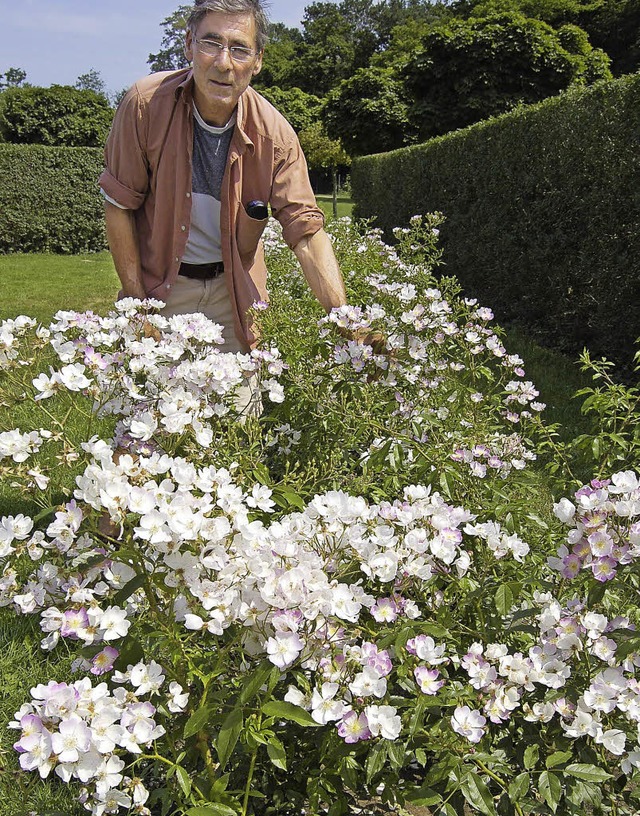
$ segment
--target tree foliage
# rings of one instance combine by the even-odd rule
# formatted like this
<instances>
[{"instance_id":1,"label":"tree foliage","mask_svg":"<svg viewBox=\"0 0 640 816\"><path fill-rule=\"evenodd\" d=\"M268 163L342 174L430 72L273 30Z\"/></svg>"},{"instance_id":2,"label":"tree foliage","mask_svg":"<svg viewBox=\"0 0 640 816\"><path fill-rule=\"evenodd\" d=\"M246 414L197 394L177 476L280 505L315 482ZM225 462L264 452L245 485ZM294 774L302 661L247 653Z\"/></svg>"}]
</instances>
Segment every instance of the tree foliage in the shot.
<instances>
[{"instance_id":1,"label":"tree foliage","mask_svg":"<svg viewBox=\"0 0 640 816\"><path fill-rule=\"evenodd\" d=\"M559 92L574 84L585 84L601 78L610 78L609 61L605 54L592 47L579 29L572 27L557 32L547 24L516 13L505 13L484 18L456 19L449 24L430 31L422 41L422 48L403 71L406 86L413 99L411 115L423 140L505 112L521 104L534 103Z\"/></svg>"},{"instance_id":2,"label":"tree foliage","mask_svg":"<svg viewBox=\"0 0 640 816\"><path fill-rule=\"evenodd\" d=\"M390 69L378 68L359 69L350 79L342 82L340 86L329 94L323 113L329 134L338 136L347 151L354 156L387 151L411 143L414 139L414 130L409 120L408 109L403 86Z\"/></svg>"},{"instance_id":3,"label":"tree foliage","mask_svg":"<svg viewBox=\"0 0 640 816\"><path fill-rule=\"evenodd\" d=\"M638 71L640 67L640 0L608 0L591 14L581 15L578 22L588 33L592 44L602 49L611 57L613 73L617 76Z\"/></svg>"},{"instance_id":4,"label":"tree foliage","mask_svg":"<svg viewBox=\"0 0 640 816\"><path fill-rule=\"evenodd\" d=\"M6 142L21 144L40 144L52 146L103 146L113 118L113 112L106 97L91 90L82 90L68 86L53 85L47 88L37 87L11 88L3 93L3 104L0 116L0 126Z\"/></svg>"},{"instance_id":5,"label":"tree foliage","mask_svg":"<svg viewBox=\"0 0 640 816\"><path fill-rule=\"evenodd\" d=\"M19 87L24 85L26 80L27 74L23 69L15 67L11 67L2 74L0 74L0 91L13 87Z\"/></svg>"},{"instance_id":6,"label":"tree foliage","mask_svg":"<svg viewBox=\"0 0 640 816\"><path fill-rule=\"evenodd\" d=\"M158 52L149 54L147 61L152 72L170 70L175 70L186 67L188 63L184 50L184 44L187 20L192 9L191 5L180 5L174 13L166 17L160 24L164 32L162 37L161 46Z\"/></svg>"},{"instance_id":7,"label":"tree foliage","mask_svg":"<svg viewBox=\"0 0 640 816\"><path fill-rule=\"evenodd\" d=\"M570 23L577 24L583 15L592 13L606 4L609 0L472 0L459 4L457 12L464 16L485 17L491 14L509 12L517 12L529 17L544 21L555 26Z\"/></svg>"},{"instance_id":8,"label":"tree foliage","mask_svg":"<svg viewBox=\"0 0 640 816\"><path fill-rule=\"evenodd\" d=\"M81 90L88 90L101 95L107 97L107 91L106 84L99 71L93 68L83 74L79 75L74 88Z\"/></svg>"},{"instance_id":9,"label":"tree foliage","mask_svg":"<svg viewBox=\"0 0 640 816\"><path fill-rule=\"evenodd\" d=\"M319 0L307 4L300 29L272 22L261 71L252 84L282 110L298 132L307 129L317 114L317 99L326 100L325 126L331 139L339 138L350 154L391 149L458 128L524 104L538 101L575 84L585 84L640 67L640 0L336 0ZM181 5L161 23L163 34L161 49L148 57L151 70L171 70L187 66L183 48L186 22L191 6ZM312 111L303 110L308 102Z\"/></svg>"},{"instance_id":10,"label":"tree foliage","mask_svg":"<svg viewBox=\"0 0 640 816\"><path fill-rule=\"evenodd\" d=\"M308 129L320 120L320 111L322 103L318 97L304 92L298 88L287 90L275 87L260 89L260 93L280 111L297 132Z\"/></svg>"},{"instance_id":11,"label":"tree foliage","mask_svg":"<svg viewBox=\"0 0 640 816\"><path fill-rule=\"evenodd\" d=\"M302 32L298 29L288 27L282 23L271 23L269 31L269 39L266 45L261 72L254 79L252 84L259 89L267 87L276 87L286 90L299 86L294 68L303 44Z\"/></svg>"},{"instance_id":12,"label":"tree foliage","mask_svg":"<svg viewBox=\"0 0 640 816\"><path fill-rule=\"evenodd\" d=\"M640 0L463 0L456 5L456 13L463 17L470 16L482 17L497 11L518 11L526 16L542 20L557 28L566 24L576 25L587 31L591 44L606 51L612 61L612 70L615 75L634 72L640 67Z\"/></svg>"}]
</instances>

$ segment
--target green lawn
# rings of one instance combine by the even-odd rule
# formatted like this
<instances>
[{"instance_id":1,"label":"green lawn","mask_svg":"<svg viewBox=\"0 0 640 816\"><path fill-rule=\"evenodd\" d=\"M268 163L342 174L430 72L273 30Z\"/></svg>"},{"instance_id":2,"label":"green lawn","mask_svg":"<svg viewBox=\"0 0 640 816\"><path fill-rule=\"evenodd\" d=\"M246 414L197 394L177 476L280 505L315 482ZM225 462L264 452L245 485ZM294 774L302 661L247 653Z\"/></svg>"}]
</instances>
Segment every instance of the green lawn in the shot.
<instances>
[{"instance_id":1,"label":"green lawn","mask_svg":"<svg viewBox=\"0 0 640 816\"><path fill-rule=\"evenodd\" d=\"M119 283L109 252L71 256L48 254L20 254L0 255L0 276L2 296L0 300L0 320L15 317L20 314L25 314L47 322L58 309L105 312L113 303L119 290Z\"/></svg>"},{"instance_id":2,"label":"green lawn","mask_svg":"<svg viewBox=\"0 0 640 816\"><path fill-rule=\"evenodd\" d=\"M338 196L337 209L338 217L351 216L353 208L353 200L343 193ZM325 214L327 218L333 218L333 210L332 195L321 195L317 194L316 199L318 204Z\"/></svg>"}]
</instances>

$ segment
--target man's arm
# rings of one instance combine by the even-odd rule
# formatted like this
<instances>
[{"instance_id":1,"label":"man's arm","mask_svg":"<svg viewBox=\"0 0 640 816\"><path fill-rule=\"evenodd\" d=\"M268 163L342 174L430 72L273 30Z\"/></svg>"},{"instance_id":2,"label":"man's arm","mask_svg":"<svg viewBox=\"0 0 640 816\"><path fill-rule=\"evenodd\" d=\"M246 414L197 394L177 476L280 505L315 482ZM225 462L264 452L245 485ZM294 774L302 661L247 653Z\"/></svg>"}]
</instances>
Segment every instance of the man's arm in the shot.
<instances>
[{"instance_id":1,"label":"man's arm","mask_svg":"<svg viewBox=\"0 0 640 816\"><path fill-rule=\"evenodd\" d=\"M134 217L134 211L118 207L105 200L105 210L106 230L109 246L117 273L120 279L124 296L145 299L146 295L143 283L137 230Z\"/></svg>"},{"instance_id":2,"label":"man's arm","mask_svg":"<svg viewBox=\"0 0 640 816\"><path fill-rule=\"evenodd\" d=\"M302 268L306 280L314 294L324 309L328 312L347 303L344 281L336 258L330 238L323 228L309 236L305 236L294 246L293 250Z\"/></svg>"},{"instance_id":3,"label":"man's arm","mask_svg":"<svg viewBox=\"0 0 640 816\"><path fill-rule=\"evenodd\" d=\"M309 286L327 313L333 309L347 304L344 282L329 235L322 229L312 235L302 239L293 249L300 263ZM371 346L376 354L386 354L386 336L378 330L338 328L339 333L351 340Z\"/></svg>"}]
</instances>

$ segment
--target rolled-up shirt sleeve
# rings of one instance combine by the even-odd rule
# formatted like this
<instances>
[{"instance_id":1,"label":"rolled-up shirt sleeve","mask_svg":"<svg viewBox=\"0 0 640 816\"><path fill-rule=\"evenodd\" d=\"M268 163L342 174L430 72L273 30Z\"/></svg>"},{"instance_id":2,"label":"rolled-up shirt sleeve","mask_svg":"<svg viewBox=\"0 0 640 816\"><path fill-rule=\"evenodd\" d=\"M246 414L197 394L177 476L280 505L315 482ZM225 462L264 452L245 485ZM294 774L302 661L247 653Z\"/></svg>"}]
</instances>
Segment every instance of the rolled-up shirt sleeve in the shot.
<instances>
[{"instance_id":1,"label":"rolled-up shirt sleeve","mask_svg":"<svg viewBox=\"0 0 640 816\"><path fill-rule=\"evenodd\" d=\"M99 184L107 200L111 200L122 208L136 210L144 203L149 187L149 170L146 152L146 129L145 104L135 84L127 93L118 107L105 147L105 168L99 179Z\"/></svg>"},{"instance_id":2,"label":"rolled-up shirt sleeve","mask_svg":"<svg viewBox=\"0 0 640 816\"><path fill-rule=\"evenodd\" d=\"M277 150L270 201L273 214L282 226L283 237L288 246L292 249L305 237L313 235L324 227L324 215L317 205L309 179L307 163L297 138L284 148Z\"/></svg>"}]
</instances>

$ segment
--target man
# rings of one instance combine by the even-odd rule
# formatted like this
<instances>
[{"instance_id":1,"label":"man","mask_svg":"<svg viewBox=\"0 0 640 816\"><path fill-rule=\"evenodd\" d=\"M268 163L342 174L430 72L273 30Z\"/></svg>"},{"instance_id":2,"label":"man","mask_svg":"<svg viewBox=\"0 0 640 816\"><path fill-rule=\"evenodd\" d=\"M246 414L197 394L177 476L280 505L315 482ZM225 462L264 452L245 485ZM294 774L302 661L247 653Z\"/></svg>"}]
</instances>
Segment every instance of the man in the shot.
<instances>
[{"instance_id":1,"label":"man","mask_svg":"<svg viewBox=\"0 0 640 816\"><path fill-rule=\"evenodd\" d=\"M284 238L297 257L309 286L327 312L346 303L344 282L309 181L307 167L296 134L283 117L248 85L261 68L268 23L260 0L197 0L188 22L185 49L191 69L153 74L136 83L119 106L105 150L106 167L99 180L105 201L107 237L124 296L158 298L166 303L164 315L199 311L224 327L225 351L247 351L255 341L248 311L254 302L267 298L264 254L260 238L267 221L266 203L282 226Z\"/></svg>"}]
</instances>

